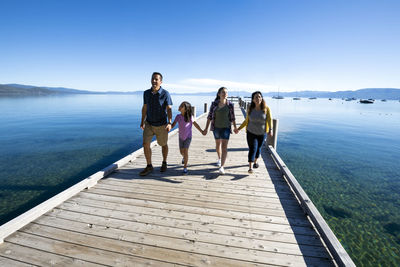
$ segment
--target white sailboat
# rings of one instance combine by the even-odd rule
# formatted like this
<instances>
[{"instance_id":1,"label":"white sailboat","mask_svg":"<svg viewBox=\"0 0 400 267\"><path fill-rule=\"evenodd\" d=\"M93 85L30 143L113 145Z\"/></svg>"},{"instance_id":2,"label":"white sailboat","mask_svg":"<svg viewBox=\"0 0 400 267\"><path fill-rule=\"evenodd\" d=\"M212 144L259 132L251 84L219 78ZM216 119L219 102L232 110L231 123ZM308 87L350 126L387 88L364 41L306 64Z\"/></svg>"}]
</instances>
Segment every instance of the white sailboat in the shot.
<instances>
[{"instance_id":1,"label":"white sailboat","mask_svg":"<svg viewBox=\"0 0 400 267\"><path fill-rule=\"evenodd\" d=\"M284 98L282 95L281 97L279 93L280 87L278 87L278 95L276 96L272 96L273 99L284 99Z\"/></svg>"}]
</instances>

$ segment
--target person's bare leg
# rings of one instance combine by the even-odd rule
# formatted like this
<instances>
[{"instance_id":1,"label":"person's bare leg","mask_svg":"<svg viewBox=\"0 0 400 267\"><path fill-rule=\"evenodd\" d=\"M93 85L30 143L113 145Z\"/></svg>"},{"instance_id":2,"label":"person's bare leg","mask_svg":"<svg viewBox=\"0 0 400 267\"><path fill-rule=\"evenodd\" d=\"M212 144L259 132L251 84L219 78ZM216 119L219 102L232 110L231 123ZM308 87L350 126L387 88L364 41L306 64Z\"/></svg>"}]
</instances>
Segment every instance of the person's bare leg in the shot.
<instances>
[{"instance_id":1,"label":"person's bare leg","mask_svg":"<svg viewBox=\"0 0 400 267\"><path fill-rule=\"evenodd\" d=\"M147 164L147 165L151 165L152 163L151 159L152 155L152 152L150 147L150 143L143 143L143 147L146 160Z\"/></svg>"},{"instance_id":2,"label":"person's bare leg","mask_svg":"<svg viewBox=\"0 0 400 267\"><path fill-rule=\"evenodd\" d=\"M218 159L221 159L221 143L222 139L215 139L216 145L216 150L218 157Z\"/></svg>"},{"instance_id":3,"label":"person's bare leg","mask_svg":"<svg viewBox=\"0 0 400 267\"><path fill-rule=\"evenodd\" d=\"M184 156L184 168L187 168L188 158L188 148L184 148L183 150Z\"/></svg>"},{"instance_id":4,"label":"person's bare leg","mask_svg":"<svg viewBox=\"0 0 400 267\"><path fill-rule=\"evenodd\" d=\"M162 151L163 161L165 162L167 161L168 149L168 145L164 145L166 146L162 146Z\"/></svg>"},{"instance_id":5,"label":"person's bare leg","mask_svg":"<svg viewBox=\"0 0 400 267\"><path fill-rule=\"evenodd\" d=\"M229 140L230 139L222 139L221 144L221 166L224 166L225 164L225 163L227 156L227 148Z\"/></svg>"}]
</instances>

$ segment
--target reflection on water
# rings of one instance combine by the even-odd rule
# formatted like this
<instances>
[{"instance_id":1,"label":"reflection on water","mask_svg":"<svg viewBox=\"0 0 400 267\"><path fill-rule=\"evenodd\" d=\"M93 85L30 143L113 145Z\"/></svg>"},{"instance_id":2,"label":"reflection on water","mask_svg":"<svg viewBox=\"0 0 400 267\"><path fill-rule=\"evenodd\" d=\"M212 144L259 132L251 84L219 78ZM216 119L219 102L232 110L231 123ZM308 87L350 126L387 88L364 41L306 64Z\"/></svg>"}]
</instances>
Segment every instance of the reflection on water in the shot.
<instances>
[{"instance_id":1,"label":"reflection on water","mask_svg":"<svg viewBox=\"0 0 400 267\"><path fill-rule=\"evenodd\" d=\"M398 167L400 163L400 105L398 101L376 102L372 105L364 105L351 101L320 99L315 100L303 99L297 102L290 99L277 100L268 98L267 103L271 108L273 116L279 119L278 151L358 266L397 266L400 261L400 171ZM1 224L69 186L103 168L139 148L142 141L139 125L141 113L142 95L76 95L32 98L0 98L0 222ZM213 101L214 96L191 96L173 95L173 112L175 117L180 102L187 100L196 106L198 115L204 110L204 103Z\"/></svg>"}]
</instances>

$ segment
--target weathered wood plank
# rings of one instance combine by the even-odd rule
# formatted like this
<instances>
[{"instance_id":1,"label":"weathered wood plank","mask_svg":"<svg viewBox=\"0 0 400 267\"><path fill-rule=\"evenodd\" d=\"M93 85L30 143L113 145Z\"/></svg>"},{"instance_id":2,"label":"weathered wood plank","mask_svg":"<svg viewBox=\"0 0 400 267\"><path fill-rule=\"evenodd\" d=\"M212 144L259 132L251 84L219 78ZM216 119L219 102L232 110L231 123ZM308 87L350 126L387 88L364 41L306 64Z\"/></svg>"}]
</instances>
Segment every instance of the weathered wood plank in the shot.
<instances>
[{"instance_id":1,"label":"weathered wood plank","mask_svg":"<svg viewBox=\"0 0 400 267\"><path fill-rule=\"evenodd\" d=\"M40 247L27 247L29 246L15 244L7 241L5 246L0 246L0 255L8 258L8 260L4 260L4 264L1 264L0 266L18 266L19 263L22 266L28 265L30 266L34 265L39 266L86 266L90 267L103 266L103 264L96 264L92 262L80 260L65 256L61 255L58 253L51 253L44 250L40 250Z\"/></svg>"},{"instance_id":2,"label":"weathered wood plank","mask_svg":"<svg viewBox=\"0 0 400 267\"><path fill-rule=\"evenodd\" d=\"M164 223L162 218L161 223L155 224L157 223L152 224L139 220L127 220L114 217L106 217L96 214L88 214L65 210L60 211L57 210L45 216L50 216L70 220L74 220L84 222L89 225L98 222L97 224L106 227L111 225L116 228L132 226L131 229L135 229L134 226L135 223L144 224L149 228L155 227L156 228L160 226L162 227L175 228L186 230L200 229L199 231L207 233L214 233L222 235L243 237L258 240L270 240L278 242L290 243L302 245L316 246L320 246L319 238L314 232L314 235L307 235L279 232L265 229L263 230L245 228L237 226L221 225L222 224L195 221L182 219L176 220L174 224L168 222Z\"/></svg>"},{"instance_id":3,"label":"weathered wood plank","mask_svg":"<svg viewBox=\"0 0 400 267\"><path fill-rule=\"evenodd\" d=\"M253 207L244 205L240 206L229 203L222 203L202 201L202 200L180 198L179 196L171 197L160 195L141 194L134 192L123 192L117 191L105 190L98 188L94 188L91 192L103 195L114 196L118 196L126 198L148 200L156 201L164 203L176 204L183 205L201 207L207 207L216 209L227 210L265 215L277 216L288 217L294 217L303 216L304 212L299 208L296 212L296 210L291 210L285 211L277 207L265 208Z\"/></svg>"},{"instance_id":4,"label":"weathered wood plank","mask_svg":"<svg viewBox=\"0 0 400 267\"><path fill-rule=\"evenodd\" d=\"M313 257L326 258L330 257L323 246L307 245L300 246L296 243L282 242L274 240L249 238L231 235L233 234L224 235L212 232L208 232L202 231L202 228L185 229L146 223L121 221L116 219L108 218L106 224L104 217L93 215L77 216L71 212L68 219L50 216L44 216L39 219L35 223L68 230L91 234L95 234L99 236L108 237L110 232L118 232L118 236L124 235L124 232L135 232L135 238L139 238L136 242L140 242L149 245L159 246L158 241L164 238L166 245L170 242L177 243L173 240L167 241L172 238L194 242L195 241L218 245L279 253L295 255L301 256L301 255Z\"/></svg>"},{"instance_id":5,"label":"weathered wood plank","mask_svg":"<svg viewBox=\"0 0 400 267\"><path fill-rule=\"evenodd\" d=\"M34 266L34 265L26 263L16 260L10 258L2 257L0 255L0 266L5 267L26 267L30 266L30 267Z\"/></svg>"},{"instance_id":6,"label":"weathered wood plank","mask_svg":"<svg viewBox=\"0 0 400 267\"><path fill-rule=\"evenodd\" d=\"M85 233L80 233L76 231L71 231L50 227L43 225L32 224L20 230L21 232L32 235L59 240L65 242L69 242L82 245L88 248L98 249L128 256L132 255L166 261L171 263L182 264L194 264L187 261L186 253L193 253L193 255L206 256L210 256L221 259L232 259L246 262L263 264L263 263L279 265L288 264L293 265L306 266L308 262L316 266L324 266L330 262L326 259L300 256L262 251L237 248L230 246L223 246L205 243L193 240L170 239L160 236L152 242L152 246L144 243L151 242L151 235L138 236L138 233L125 232L122 236L117 233L111 238L107 238L96 235L92 235L88 229ZM112 233L110 228L106 231ZM178 252L184 256L178 256ZM162 250L166 251L161 255Z\"/></svg>"},{"instance_id":7,"label":"weathered wood plank","mask_svg":"<svg viewBox=\"0 0 400 267\"><path fill-rule=\"evenodd\" d=\"M202 255L194 253L188 253L177 250L165 249L138 244L123 240L123 237L117 240L95 237L67 231L47 232L48 228L44 227L40 229L40 235L21 232L11 237L15 243L21 242L31 246L38 245L50 251L60 251L72 257L89 258L93 261L96 261L109 266L180 266L183 264L166 262L165 259L177 262L184 262L184 266L202 266L206 265L213 266L230 266L234 267L247 266L270 266L266 264L253 264L250 262L239 261L232 259ZM159 261L152 259L147 259L146 256L160 259ZM49 235L53 236L54 232L56 239L46 237ZM139 256L131 256L133 255L141 255Z\"/></svg>"},{"instance_id":8,"label":"weathered wood plank","mask_svg":"<svg viewBox=\"0 0 400 267\"><path fill-rule=\"evenodd\" d=\"M212 195L217 195L224 199L243 200L241 199L248 200L254 202L258 202L285 203L299 206L298 205L298 202L293 198L293 194L291 192L282 190L281 193L286 195L286 198L284 199L278 197L275 190L271 189L271 192L260 192L256 193L253 191L249 192L245 190L232 190L224 189L223 187L219 188L211 187L201 187L194 185L193 186L189 185L185 182L178 186L176 185L165 184L161 185L156 182L152 184L150 183L137 183L133 184L130 182L112 179L106 179L99 184L104 185L110 185L117 186L120 188L130 189L132 191L138 189L144 190L146 189L154 191L169 192L175 192L177 191L195 195L195 194Z\"/></svg>"},{"instance_id":9,"label":"weathered wood plank","mask_svg":"<svg viewBox=\"0 0 400 267\"><path fill-rule=\"evenodd\" d=\"M49 229L46 228L38 232L42 234L32 233L26 233L25 230L35 226L35 224L30 224L10 237L8 242L21 245L32 248L36 248L41 251L46 251L55 254L61 254L77 260L81 260L108 266L147 266L152 265L156 266L160 265L167 266L174 266L174 265L165 261L160 261L134 256L130 253L125 253L121 251L116 251L108 248L113 246L108 240L101 240L103 249L90 246L92 244L92 240L86 236L88 242L84 242L84 234L80 240L73 239L72 232L70 232L62 238L53 231L54 235L46 236L41 232ZM134 246L133 245L127 249L135 250L139 250L141 249L140 245ZM42 257L42 252L36 254L36 257Z\"/></svg>"},{"instance_id":10,"label":"weathered wood plank","mask_svg":"<svg viewBox=\"0 0 400 267\"><path fill-rule=\"evenodd\" d=\"M188 225L192 227L193 221L182 223L178 218L174 218L162 216L141 214L134 212L121 211L112 209L107 209L103 207L98 207L82 205L81 204L77 205L66 202L60 206L60 209L65 210L74 211L78 213L93 214L98 214L106 218L117 218L129 221L137 221L145 223L151 223L167 225L173 227L185 227L180 224ZM248 221L240 219L232 218L206 217L202 217L200 222L204 224L217 224L246 228L244 229L250 229L267 230L288 233L292 233L315 236L315 232L310 227L285 225L286 224L279 224L264 222ZM63 211L54 210L61 213Z\"/></svg>"},{"instance_id":11,"label":"weathered wood plank","mask_svg":"<svg viewBox=\"0 0 400 267\"><path fill-rule=\"evenodd\" d=\"M167 180L156 178L155 180L149 177L145 179L117 179L113 178L103 182L119 185L122 187L127 186L135 188L143 186L144 187L164 188L168 191L181 188L191 190L200 190L213 193L218 192L228 194L234 194L239 196L252 196L261 197L265 196L275 198L284 201L286 200L293 201L293 194L287 187L287 185L284 187L277 186L268 188L253 187L249 185L240 185L236 184L232 185L226 183L216 184L212 181L206 181L174 180Z\"/></svg>"},{"instance_id":12,"label":"weathered wood plank","mask_svg":"<svg viewBox=\"0 0 400 267\"><path fill-rule=\"evenodd\" d=\"M135 194L146 195L155 195L157 196L161 194L166 197L183 199L192 200L197 200L205 202L222 203L229 203L236 206L243 206L255 208L283 209L282 202L278 201L267 201L268 198L263 198L239 197L229 196L222 194L216 196L213 194L208 194L199 190L189 192L178 188L174 191L151 189L147 189L139 187L133 188L124 187L108 184L101 183L95 188L110 191L124 193L128 193L135 192ZM290 202L286 201L285 203L285 207L287 210L298 211L300 210L298 204L294 200Z\"/></svg>"},{"instance_id":13,"label":"weathered wood plank","mask_svg":"<svg viewBox=\"0 0 400 267\"><path fill-rule=\"evenodd\" d=\"M133 200L124 198L107 196L94 194L85 194L84 197L77 197L70 201L66 201L65 203L70 203L74 205L84 205L92 207L106 208L111 210L130 211L137 213L170 217L188 217L194 220L198 220L217 217L223 220L227 218L244 221L261 222L299 226L312 227L309 221L303 218L296 218L288 220L288 218L282 217L253 214L206 208L199 208L190 206L174 205L167 205L164 203L148 201Z\"/></svg>"}]
</instances>

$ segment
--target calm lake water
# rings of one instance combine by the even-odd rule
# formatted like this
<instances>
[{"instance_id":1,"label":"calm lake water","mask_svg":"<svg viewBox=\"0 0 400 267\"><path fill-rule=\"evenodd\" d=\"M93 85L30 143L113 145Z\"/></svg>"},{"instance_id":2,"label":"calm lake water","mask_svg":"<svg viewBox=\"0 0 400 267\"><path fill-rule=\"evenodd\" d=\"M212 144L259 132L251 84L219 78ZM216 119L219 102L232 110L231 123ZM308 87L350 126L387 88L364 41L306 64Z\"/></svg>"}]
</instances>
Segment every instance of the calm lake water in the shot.
<instances>
[{"instance_id":1,"label":"calm lake water","mask_svg":"<svg viewBox=\"0 0 400 267\"><path fill-rule=\"evenodd\" d=\"M266 98L274 117L279 119L279 130L277 151L301 184L358 266L399 266L400 260L400 101L376 102L370 105L350 101L321 99L312 100L304 99L297 101L290 99L277 100ZM67 96L17 98L0 98L0 225L60 191L105 167L140 147L142 140L140 126L142 95L72 95ZM197 106L198 114L204 109L204 103L210 103L214 97L173 95L173 116L177 115L177 107L184 99Z\"/></svg>"}]
</instances>

